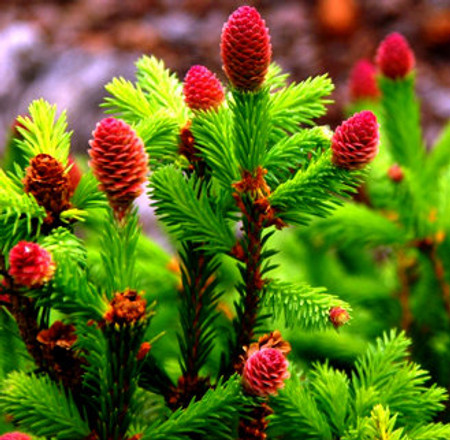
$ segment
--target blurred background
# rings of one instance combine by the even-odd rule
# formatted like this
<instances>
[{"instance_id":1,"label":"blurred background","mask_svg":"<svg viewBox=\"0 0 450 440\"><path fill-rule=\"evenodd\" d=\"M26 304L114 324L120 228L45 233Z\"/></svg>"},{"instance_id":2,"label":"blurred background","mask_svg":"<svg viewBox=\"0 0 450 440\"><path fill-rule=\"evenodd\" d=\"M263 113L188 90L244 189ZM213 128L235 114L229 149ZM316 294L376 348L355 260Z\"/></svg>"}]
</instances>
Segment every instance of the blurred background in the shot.
<instances>
[{"instance_id":1,"label":"blurred background","mask_svg":"<svg viewBox=\"0 0 450 440\"><path fill-rule=\"evenodd\" d=\"M256 6L265 18L270 29L275 60L298 81L320 73L329 72L337 87L333 97L336 102L322 122L335 126L342 118L342 108L346 101L346 84L349 71L354 62L362 57L372 58L378 42L388 33L395 30L402 32L410 41L418 60L419 94L423 102L423 116L427 140L433 140L444 121L450 117L450 0L264 0L258 1L210 0L0 0L0 149L4 144L8 130L16 115L24 112L32 99L42 97L58 105L59 109L67 108L70 125L75 132L73 140L76 153L86 152L89 135L102 114L99 105L105 93L103 87L114 76L133 77L135 60L143 53L153 54L160 58L182 78L192 64L204 64L224 78L221 68L219 44L222 25L233 10L244 3Z\"/></svg>"}]
</instances>

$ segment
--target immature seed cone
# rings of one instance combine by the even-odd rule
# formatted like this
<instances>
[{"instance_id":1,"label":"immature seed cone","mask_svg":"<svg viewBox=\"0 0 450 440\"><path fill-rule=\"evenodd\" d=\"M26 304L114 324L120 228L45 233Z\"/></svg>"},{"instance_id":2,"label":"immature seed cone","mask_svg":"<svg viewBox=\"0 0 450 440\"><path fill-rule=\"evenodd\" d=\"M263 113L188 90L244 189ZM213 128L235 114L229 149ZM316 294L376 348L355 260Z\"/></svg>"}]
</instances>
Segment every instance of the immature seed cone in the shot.
<instances>
[{"instance_id":1,"label":"immature seed cone","mask_svg":"<svg viewBox=\"0 0 450 440\"><path fill-rule=\"evenodd\" d=\"M401 167L397 164L393 164L388 170L387 172L389 179L395 183L397 183L401 182L404 178L404 173Z\"/></svg>"},{"instance_id":2,"label":"immature seed cone","mask_svg":"<svg viewBox=\"0 0 450 440\"><path fill-rule=\"evenodd\" d=\"M30 193L34 196L39 205L44 207L50 214L58 214L70 207L69 201L71 194L70 178L62 163L61 163L50 155L46 154L39 154L31 160L29 165L26 170L26 175L23 182L25 192Z\"/></svg>"},{"instance_id":3,"label":"immature seed cone","mask_svg":"<svg viewBox=\"0 0 450 440\"><path fill-rule=\"evenodd\" d=\"M148 158L142 141L131 127L122 120L113 118L106 118L98 123L93 134L93 139L89 142L90 146L89 154L91 158L90 164L96 177L100 182L99 188L105 192L111 205L120 220L129 209L132 203L143 191L142 185L145 181L148 170Z\"/></svg>"},{"instance_id":4,"label":"immature seed cone","mask_svg":"<svg viewBox=\"0 0 450 440\"><path fill-rule=\"evenodd\" d=\"M353 170L362 168L373 160L376 156L378 152L379 142L379 132L377 120L374 114L370 111L364 111L354 115L345 121L336 129L331 142L332 154L332 160L335 165L342 168Z\"/></svg>"},{"instance_id":5,"label":"immature seed cone","mask_svg":"<svg viewBox=\"0 0 450 440\"><path fill-rule=\"evenodd\" d=\"M248 393L262 397L277 394L278 390L284 387L284 381L290 376L288 370L288 362L286 358L280 350L273 348L264 348L250 355L245 364L243 374L243 384L244 388Z\"/></svg>"},{"instance_id":6,"label":"immature seed cone","mask_svg":"<svg viewBox=\"0 0 450 440\"><path fill-rule=\"evenodd\" d=\"M348 313L344 308L337 306L332 308L331 308L329 312L329 318L335 328L338 328L346 324L350 319L350 317Z\"/></svg>"},{"instance_id":7,"label":"immature seed cone","mask_svg":"<svg viewBox=\"0 0 450 440\"><path fill-rule=\"evenodd\" d=\"M146 318L146 301L136 290L126 289L125 291L116 293L113 299L109 305L104 317L105 322L109 324L126 325L131 325L143 320Z\"/></svg>"},{"instance_id":8,"label":"immature seed cone","mask_svg":"<svg viewBox=\"0 0 450 440\"><path fill-rule=\"evenodd\" d=\"M376 63L383 75L391 79L400 79L406 76L414 68L415 62L415 56L404 36L399 33L395 32L390 34L382 41L377 50L376 59Z\"/></svg>"},{"instance_id":9,"label":"immature seed cone","mask_svg":"<svg viewBox=\"0 0 450 440\"><path fill-rule=\"evenodd\" d=\"M31 242L21 241L11 249L9 256L9 263L10 265L9 274L17 284L31 288L38 287L46 283L53 277L55 270L55 264L50 253L39 245Z\"/></svg>"},{"instance_id":10,"label":"immature seed cone","mask_svg":"<svg viewBox=\"0 0 450 440\"><path fill-rule=\"evenodd\" d=\"M0 440L31 440L31 438L29 435L19 432L11 432L1 435L0 436Z\"/></svg>"},{"instance_id":11,"label":"immature seed cone","mask_svg":"<svg viewBox=\"0 0 450 440\"><path fill-rule=\"evenodd\" d=\"M195 65L190 68L185 77L183 89L185 102L192 110L202 110L217 109L222 103L224 99L224 93L222 85L214 73L205 67L200 65Z\"/></svg>"},{"instance_id":12,"label":"immature seed cone","mask_svg":"<svg viewBox=\"0 0 450 440\"><path fill-rule=\"evenodd\" d=\"M350 74L349 87L350 96L352 101L365 100L363 99L375 100L379 97L380 93L375 79L376 69L374 65L369 60L361 59L354 66Z\"/></svg>"},{"instance_id":13,"label":"immature seed cone","mask_svg":"<svg viewBox=\"0 0 450 440\"><path fill-rule=\"evenodd\" d=\"M248 6L242 6L232 13L228 20L224 25L222 30L221 45L221 55L225 72L232 85L238 89L250 91L255 91L263 84L271 59L272 50L271 46L269 33L264 21L256 9Z\"/></svg>"}]
</instances>

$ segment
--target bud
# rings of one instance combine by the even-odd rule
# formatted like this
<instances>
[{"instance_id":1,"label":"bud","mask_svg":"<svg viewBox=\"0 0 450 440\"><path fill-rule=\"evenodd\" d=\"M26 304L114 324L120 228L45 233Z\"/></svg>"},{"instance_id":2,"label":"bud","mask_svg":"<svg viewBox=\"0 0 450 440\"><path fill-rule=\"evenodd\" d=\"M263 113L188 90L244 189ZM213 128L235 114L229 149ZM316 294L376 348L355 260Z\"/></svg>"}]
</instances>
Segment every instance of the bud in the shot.
<instances>
[{"instance_id":1,"label":"bud","mask_svg":"<svg viewBox=\"0 0 450 440\"><path fill-rule=\"evenodd\" d=\"M238 89L250 91L255 91L263 84L271 59L272 48L271 48L269 32L265 25L265 22L255 8L247 6L242 6L230 15L229 19L224 25L222 30L221 45L221 55L225 72L232 85Z\"/></svg>"},{"instance_id":2,"label":"bud","mask_svg":"<svg viewBox=\"0 0 450 440\"><path fill-rule=\"evenodd\" d=\"M352 101L364 100L365 99L376 100L380 94L375 78L376 70L374 65L369 61L365 59L360 59L354 66L350 74L349 89L350 96Z\"/></svg>"},{"instance_id":3,"label":"bud","mask_svg":"<svg viewBox=\"0 0 450 440\"><path fill-rule=\"evenodd\" d=\"M205 67L200 65L196 65L191 67L185 76L183 89L185 102L191 110L202 110L217 109L222 103L224 99L224 92L221 84L215 75L215 74Z\"/></svg>"},{"instance_id":4,"label":"bud","mask_svg":"<svg viewBox=\"0 0 450 440\"><path fill-rule=\"evenodd\" d=\"M399 33L394 32L388 35L380 44L377 50L376 57L376 63L383 75L391 79L399 79L403 78L414 68L415 62L414 54L405 38Z\"/></svg>"},{"instance_id":5,"label":"bud","mask_svg":"<svg viewBox=\"0 0 450 440\"><path fill-rule=\"evenodd\" d=\"M31 438L29 435L19 432L11 432L1 435L0 436L0 440L31 440Z\"/></svg>"},{"instance_id":6,"label":"bud","mask_svg":"<svg viewBox=\"0 0 450 440\"><path fill-rule=\"evenodd\" d=\"M332 161L336 166L350 170L354 170L362 168L373 160L376 156L378 152L379 142L379 133L377 120L374 114L370 111L364 111L354 115L345 121L336 129L331 141L332 154Z\"/></svg>"},{"instance_id":7,"label":"bud","mask_svg":"<svg viewBox=\"0 0 450 440\"><path fill-rule=\"evenodd\" d=\"M37 244L32 242L20 241L17 245L12 248L9 255L9 273L16 284L32 288L39 287L48 282L53 277L55 270L55 264L52 259L51 255L48 251Z\"/></svg>"},{"instance_id":8,"label":"bud","mask_svg":"<svg viewBox=\"0 0 450 440\"><path fill-rule=\"evenodd\" d=\"M255 352L248 357L244 366L243 377L243 384L244 388L248 393L262 397L270 395L276 395L279 389L284 388L284 382L290 375L288 371L288 361L281 351L275 348L264 348Z\"/></svg>"},{"instance_id":9,"label":"bud","mask_svg":"<svg viewBox=\"0 0 450 440\"><path fill-rule=\"evenodd\" d=\"M89 154L91 158L90 165L96 178L100 181L100 189L105 192L116 215L120 220L127 213L132 203L143 191L142 185L145 181L148 170L147 164L148 158L142 141L131 127L122 120L113 118L106 118L98 123L93 134L93 139L89 142L90 146Z\"/></svg>"},{"instance_id":10,"label":"bud","mask_svg":"<svg viewBox=\"0 0 450 440\"><path fill-rule=\"evenodd\" d=\"M151 344L148 342L143 342L140 347L138 352L136 356L136 359L139 361L143 360L147 355L151 348Z\"/></svg>"},{"instance_id":11,"label":"bud","mask_svg":"<svg viewBox=\"0 0 450 440\"><path fill-rule=\"evenodd\" d=\"M70 207L69 201L71 194L69 177L62 163L48 154L39 154L30 160L30 164L26 170L26 175L23 182L25 192L32 194L39 205L44 207L49 213L58 214Z\"/></svg>"},{"instance_id":12,"label":"bud","mask_svg":"<svg viewBox=\"0 0 450 440\"><path fill-rule=\"evenodd\" d=\"M331 322L335 328L338 328L346 324L350 319L350 317L348 313L344 308L337 306L332 308L331 308L329 312L329 318Z\"/></svg>"},{"instance_id":13,"label":"bud","mask_svg":"<svg viewBox=\"0 0 450 440\"><path fill-rule=\"evenodd\" d=\"M82 173L76 162L72 156L68 156L68 164L70 168L68 172L69 182L69 191L72 196L74 193L81 179L82 175Z\"/></svg>"},{"instance_id":14,"label":"bud","mask_svg":"<svg viewBox=\"0 0 450 440\"><path fill-rule=\"evenodd\" d=\"M398 164L394 164L389 168L387 173L390 180L391 180L396 183L398 183L402 181L404 177L404 174L402 169Z\"/></svg>"},{"instance_id":15,"label":"bud","mask_svg":"<svg viewBox=\"0 0 450 440\"><path fill-rule=\"evenodd\" d=\"M125 291L116 293L113 299L109 305L104 317L106 323L110 324L125 325L132 325L146 318L146 301L136 290L126 289Z\"/></svg>"}]
</instances>

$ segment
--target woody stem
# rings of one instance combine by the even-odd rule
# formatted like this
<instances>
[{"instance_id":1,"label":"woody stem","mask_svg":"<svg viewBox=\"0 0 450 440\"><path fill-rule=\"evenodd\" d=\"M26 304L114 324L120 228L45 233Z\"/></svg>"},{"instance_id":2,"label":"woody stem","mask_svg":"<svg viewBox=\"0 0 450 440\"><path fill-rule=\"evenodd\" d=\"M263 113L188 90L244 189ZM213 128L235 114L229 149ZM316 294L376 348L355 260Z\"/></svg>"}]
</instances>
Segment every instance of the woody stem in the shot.
<instances>
[{"instance_id":1,"label":"woody stem","mask_svg":"<svg viewBox=\"0 0 450 440\"><path fill-rule=\"evenodd\" d=\"M240 357L244 352L244 347L249 345L253 341L256 329L258 325L258 312L261 292L264 284L261 273L262 257L261 259L262 248L263 228L261 212L254 206L253 201L248 194L243 194L239 204L244 213L243 220L243 228L244 266L241 270L242 282L238 287L241 299L234 324L236 335L234 346L232 348L230 360L230 371L241 371L242 367Z\"/></svg>"}]
</instances>

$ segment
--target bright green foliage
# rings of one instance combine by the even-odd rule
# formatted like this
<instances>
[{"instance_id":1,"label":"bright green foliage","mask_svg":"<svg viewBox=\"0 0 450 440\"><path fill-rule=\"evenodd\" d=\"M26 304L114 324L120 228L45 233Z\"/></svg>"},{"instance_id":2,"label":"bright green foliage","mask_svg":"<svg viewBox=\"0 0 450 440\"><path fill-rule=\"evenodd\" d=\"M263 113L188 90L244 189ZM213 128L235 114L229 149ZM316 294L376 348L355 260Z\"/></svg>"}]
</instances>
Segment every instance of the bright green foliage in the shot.
<instances>
[{"instance_id":1,"label":"bright green foliage","mask_svg":"<svg viewBox=\"0 0 450 440\"><path fill-rule=\"evenodd\" d=\"M270 432L274 439L282 438L286 440L301 438L305 440L342 438L348 440L364 439L371 440L391 439L404 440L411 438L435 438L425 432L425 427L439 435L448 432L448 428L440 424L429 424L430 418L444 408L443 401L448 397L444 389L433 386L429 389L425 384L429 378L428 373L407 359L407 349L410 343L403 334L391 333L377 340L376 346L370 346L366 355L360 358L356 364L351 380L342 372L336 370L327 365L316 364L309 376L308 380L300 381L297 375L293 376L279 396L272 399L272 406L275 412L271 417Z\"/></svg>"},{"instance_id":2,"label":"bright green foliage","mask_svg":"<svg viewBox=\"0 0 450 440\"><path fill-rule=\"evenodd\" d=\"M272 94L271 117L272 123L274 127L274 134L277 138L282 132L295 133L298 129L298 124L303 124L312 125L314 119L324 115L326 111L325 105L329 104L333 101L327 98L333 90L334 86L326 74L315 78L310 78L297 84L292 84L279 90L278 93Z\"/></svg>"},{"instance_id":3,"label":"bright green foliage","mask_svg":"<svg viewBox=\"0 0 450 440\"><path fill-rule=\"evenodd\" d=\"M28 429L39 436L50 437L63 440L81 440L90 433L87 422L83 419L71 397L64 389L47 378L21 372L16 372L10 374L2 386L0 397L0 408L9 414L26 429Z\"/></svg>"},{"instance_id":4,"label":"bright green foliage","mask_svg":"<svg viewBox=\"0 0 450 440\"><path fill-rule=\"evenodd\" d=\"M270 198L272 206L282 212L281 217L284 221L302 225L307 224L310 220L311 216L324 216L330 212L335 206L342 203L342 199L336 198L337 195L345 197L352 193L360 182L362 175L360 172L350 172L344 169L340 169L332 165L330 161L330 155L328 152L320 157L316 162L310 164L305 171L299 170L292 179L288 180L284 183L280 184L272 194Z\"/></svg>"},{"instance_id":5,"label":"bright green foliage","mask_svg":"<svg viewBox=\"0 0 450 440\"><path fill-rule=\"evenodd\" d=\"M56 270L52 282L52 289L39 289L32 293L41 306L53 307L61 312L69 313L74 317L101 317L105 307L102 299L97 290L88 280L86 251L80 239L64 228L57 228L49 235L42 239L41 245L52 254L52 258L56 265Z\"/></svg>"},{"instance_id":6,"label":"bright green foliage","mask_svg":"<svg viewBox=\"0 0 450 440\"><path fill-rule=\"evenodd\" d=\"M192 131L198 145L199 150L210 168L215 170L214 177L227 191L231 187L232 183L239 180L239 172L234 150L234 145L232 137L233 118L228 109L222 107L217 111L208 111L197 114L192 124Z\"/></svg>"},{"instance_id":7,"label":"bright green foliage","mask_svg":"<svg viewBox=\"0 0 450 440\"><path fill-rule=\"evenodd\" d=\"M423 162L425 154L421 133L419 107L414 91L414 76L412 75L400 81L396 81L382 76L379 79L379 85L382 93L383 121L383 127L386 131L389 140L390 152L395 161L401 165L410 168L415 168L420 166ZM392 117L392 115L401 115L401 117Z\"/></svg>"},{"instance_id":8,"label":"bright green foliage","mask_svg":"<svg viewBox=\"0 0 450 440\"><path fill-rule=\"evenodd\" d=\"M136 62L137 72L137 82L135 85L128 81L122 78L114 78L105 88L111 96L106 98L103 106L106 107L108 113L116 114L129 123L137 123L146 118L151 117L161 111L161 109L166 109L169 116L179 123L187 120L187 110L183 100L181 84L176 77L166 69L163 62L153 57L144 56Z\"/></svg>"},{"instance_id":9,"label":"bright green foliage","mask_svg":"<svg viewBox=\"0 0 450 440\"><path fill-rule=\"evenodd\" d=\"M365 205L356 203L348 203L343 206L338 208L331 217L316 222L312 227L329 242L349 245L356 244L383 245L405 245L410 238L401 226L391 221L380 213L372 210Z\"/></svg>"},{"instance_id":10,"label":"bright green foliage","mask_svg":"<svg viewBox=\"0 0 450 440\"><path fill-rule=\"evenodd\" d=\"M151 179L152 189L151 196L155 201L156 211L162 220L166 222L173 234L180 240L190 240L200 244L201 248L213 252L229 252L235 243L234 236L225 218L218 213L212 202L200 188L201 183L194 178L186 180L180 171L171 166L159 170L153 174Z\"/></svg>"},{"instance_id":11,"label":"bright green foliage","mask_svg":"<svg viewBox=\"0 0 450 440\"><path fill-rule=\"evenodd\" d=\"M101 256L106 277L107 284L104 288L108 298L112 298L113 292L120 292L130 286L138 287L135 268L136 264L136 249L140 231L137 213L133 212L119 227L115 224L111 210L108 215L105 217L101 244Z\"/></svg>"},{"instance_id":12,"label":"bright green foliage","mask_svg":"<svg viewBox=\"0 0 450 440\"><path fill-rule=\"evenodd\" d=\"M163 423L155 426L151 426L144 434L143 440L187 440L200 435L205 438L209 438L213 437L219 440L231 440L235 438L236 433L230 428L236 420L239 414L243 400L239 377L234 376L224 383L219 382L214 390L208 391L204 397L199 401L192 401L188 407L184 410L179 410L173 413L169 419Z\"/></svg>"},{"instance_id":13,"label":"bright green foliage","mask_svg":"<svg viewBox=\"0 0 450 440\"><path fill-rule=\"evenodd\" d=\"M98 188L98 183L97 181L91 172L83 174L71 200L72 204L79 210L84 210L82 211L98 208L106 208L106 198L104 194Z\"/></svg>"},{"instance_id":14,"label":"bright green foliage","mask_svg":"<svg viewBox=\"0 0 450 440\"><path fill-rule=\"evenodd\" d=\"M71 132L67 132L67 126L66 113L62 112L60 116L56 119L56 105L51 105L42 99L32 102L28 108L29 116L19 116L17 128L24 140L19 140L18 144L28 158L28 160L41 153L50 155L62 163L66 164L68 156L70 145Z\"/></svg>"},{"instance_id":15,"label":"bright green foliage","mask_svg":"<svg viewBox=\"0 0 450 440\"><path fill-rule=\"evenodd\" d=\"M340 300L336 297L327 293L326 289L318 287L313 287L305 283L296 285L289 283L272 281L267 288L264 295L263 306L267 307L275 319L279 318L283 318L286 326L289 327L301 328L307 330L321 330L329 327L329 312L332 307L340 306L348 311L352 308L348 304Z\"/></svg>"},{"instance_id":16,"label":"bright green foliage","mask_svg":"<svg viewBox=\"0 0 450 440\"><path fill-rule=\"evenodd\" d=\"M37 204L33 196L23 193L17 183L11 178L0 168L0 226L1 230L0 239L0 248L7 250L20 240L29 239L33 238L39 233L39 229L46 215L45 210Z\"/></svg>"},{"instance_id":17,"label":"bright green foliage","mask_svg":"<svg viewBox=\"0 0 450 440\"><path fill-rule=\"evenodd\" d=\"M450 125L446 125L434 143L428 147L423 137L420 122L420 106L415 90L415 73L393 81L380 75L377 79L381 94L379 102L355 102L349 107L350 111L369 109L374 110L379 118L381 139L380 154L374 162L367 179L354 201L342 205L331 216L314 222L309 230L302 234L303 248L297 252L307 261L312 259L315 263L304 263L305 275L299 279L315 284L324 285L331 291L335 291L354 306L356 320L347 332L363 336L368 339L393 326L402 326L413 339L412 357L427 368L439 384L448 388L450 375L450 260L448 256L450 229L450 207L448 194L450 189Z\"/></svg>"},{"instance_id":18,"label":"bright green foliage","mask_svg":"<svg viewBox=\"0 0 450 440\"><path fill-rule=\"evenodd\" d=\"M288 85L288 76L272 63L266 83L256 92L228 91L219 109L192 112L184 101L182 83L157 58L144 56L137 61L136 80L114 79L106 86L105 110L129 123L144 142L151 170L148 189L155 211L176 243L177 257L171 260L168 254L144 237L136 208L114 213L93 174L85 173L63 212L46 212L33 197L24 193L25 167L15 163L10 174L0 171L0 220L2 227L0 273L13 302L4 306L14 318L29 354L28 362L2 363L0 373L8 375L0 387L0 410L12 416L15 424L35 435L57 439L130 440L237 439L244 425L252 426L252 419L268 402L275 411L270 418L270 439L385 440L427 439L427 429L437 437L447 434L447 426L431 423L446 397L442 388L427 385L428 373L406 359L407 342L403 334L386 337L359 360L351 378L328 363L315 365L308 378L300 380L295 374L280 394L270 399L252 395L240 376L245 358L245 348L256 341L261 331L284 322L287 332L332 329L330 310L337 305L350 312L352 306L311 283L292 283L284 276L271 277L270 272L285 269L274 262L278 249L273 244L278 230L294 224L306 225L314 217L325 217L352 195L366 173L334 166L330 147L332 134L326 127L313 127L314 119L323 115L333 87L329 77L323 76ZM38 100L30 106L30 118L21 118L22 149L28 159L40 153L50 154L66 166L70 140L64 113L56 120L56 108ZM381 212L368 219L364 210L354 207L337 211L345 220L332 228L333 220L328 225L330 241L354 224L371 241L401 245L411 240L413 228L426 229L426 216L401 212L398 223L378 222ZM50 252L57 269L50 280L31 289L17 286L6 270L9 248L21 238L36 242ZM412 183L399 195L413 207L430 205L443 196L424 198L423 181L414 184L415 167L409 167L405 180ZM135 193L133 172L124 167L124 181L114 183L117 189ZM2 311L0 347L4 346L3 329L18 334ZM345 348L347 338L329 348L330 355L341 349L350 357L354 350ZM434 162L443 169L445 147L440 146ZM389 132L406 136L401 127L393 124ZM450 175L439 181L443 188L450 186ZM355 233L347 238L351 246L358 241ZM407 89L397 96L411 101ZM421 188L420 197L415 197L415 185ZM328 290L339 293L344 284ZM315 270L323 271L319 258ZM289 360L295 370L295 355Z\"/></svg>"},{"instance_id":19,"label":"bright green foliage","mask_svg":"<svg viewBox=\"0 0 450 440\"><path fill-rule=\"evenodd\" d=\"M253 172L263 163L268 141L268 137L271 131L271 120L269 117L269 94L266 89L256 93L234 91L233 94L234 99L231 104L231 110L234 118L232 142L236 147L236 157L238 164L241 169Z\"/></svg>"},{"instance_id":20,"label":"bright green foliage","mask_svg":"<svg viewBox=\"0 0 450 440\"><path fill-rule=\"evenodd\" d=\"M176 160L178 153L177 143L178 127L176 121L168 115L166 111L162 111L150 117L143 118L136 126L136 132L142 139L146 147L147 152L149 156L151 167L156 169L159 166L170 163Z\"/></svg>"}]
</instances>

